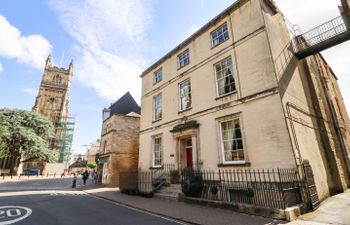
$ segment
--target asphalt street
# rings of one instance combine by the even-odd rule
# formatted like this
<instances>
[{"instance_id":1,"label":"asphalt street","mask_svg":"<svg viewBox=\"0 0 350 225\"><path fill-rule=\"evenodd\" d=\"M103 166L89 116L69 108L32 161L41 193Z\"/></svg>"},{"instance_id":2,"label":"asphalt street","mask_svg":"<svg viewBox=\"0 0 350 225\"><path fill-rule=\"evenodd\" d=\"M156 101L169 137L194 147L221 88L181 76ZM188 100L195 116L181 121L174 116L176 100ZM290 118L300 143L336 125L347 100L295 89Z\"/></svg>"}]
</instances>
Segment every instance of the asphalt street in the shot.
<instances>
[{"instance_id":1,"label":"asphalt street","mask_svg":"<svg viewBox=\"0 0 350 225\"><path fill-rule=\"evenodd\" d=\"M71 177L64 179L30 180L15 182L0 182L0 225L10 224L23 225L113 225L119 224L122 225L138 225L153 225L162 224L166 225L185 224L181 222L176 221L130 208L111 202L87 195L83 192L71 188ZM83 184L78 180L78 187Z\"/></svg>"}]
</instances>

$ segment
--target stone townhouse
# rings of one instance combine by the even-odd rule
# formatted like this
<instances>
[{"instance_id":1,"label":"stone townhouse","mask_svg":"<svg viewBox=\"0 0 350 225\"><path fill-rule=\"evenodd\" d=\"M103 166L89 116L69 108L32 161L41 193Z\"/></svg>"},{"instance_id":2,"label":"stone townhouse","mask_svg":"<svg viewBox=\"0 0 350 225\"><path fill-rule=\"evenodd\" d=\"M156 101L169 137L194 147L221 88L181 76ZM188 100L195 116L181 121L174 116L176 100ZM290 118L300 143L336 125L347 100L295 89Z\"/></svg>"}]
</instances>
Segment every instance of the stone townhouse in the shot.
<instances>
[{"instance_id":1,"label":"stone townhouse","mask_svg":"<svg viewBox=\"0 0 350 225\"><path fill-rule=\"evenodd\" d=\"M139 135L140 123L140 108L128 91L127 93L114 103L107 109L103 109L103 121L100 142L98 165L99 182L111 186L119 186L119 176L120 172L135 172L138 168Z\"/></svg>"},{"instance_id":2,"label":"stone townhouse","mask_svg":"<svg viewBox=\"0 0 350 225\"><path fill-rule=\"evenodd\" d=\"M272 0L239 0L233 4L148 68L141 75L142 85L139 166L142 170L159 169L165 164L174 164L179 168L193 167L209 170L247 168L298 168L304 160L308 160L313 170L318 194L321 200L332 194L340 192L349 187L349 118L337 82L337 78L320 53L298 60L291 52L291 37L283 16Z\"/></svg>"},{"instance_id":3,"label":"stone townhouse","mask_svg":"<svg viewBox=\"0 0 350 225\"><path fill-rule=\"evenodd\" d=\"M95 142L88 147L86 152L87 164L96 163L96 155L99 151L100 145L100 139L97 139Z\"/></svg>"}]
</instances>

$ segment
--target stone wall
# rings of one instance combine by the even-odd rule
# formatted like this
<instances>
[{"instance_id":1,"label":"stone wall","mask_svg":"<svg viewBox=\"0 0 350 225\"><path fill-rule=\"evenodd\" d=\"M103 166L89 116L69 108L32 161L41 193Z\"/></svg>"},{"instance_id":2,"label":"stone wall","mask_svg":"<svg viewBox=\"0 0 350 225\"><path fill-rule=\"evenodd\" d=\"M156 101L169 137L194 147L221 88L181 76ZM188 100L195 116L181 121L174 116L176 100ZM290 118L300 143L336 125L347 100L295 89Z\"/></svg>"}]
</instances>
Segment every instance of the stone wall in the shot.
<instances>
[{"instance_id":1,"label":"stone wall","mask_svg":"<svg viewBox=\"0 0 350 225\"><path fill-rule=\"evenodd\" d=\"M349 180L346 167L346 158L343 153L342 141L345 146L349 146L349 141L346 137L349 129L344 125L349 123L349 119L337 83L337 79L321 55L317 54L302 60L297 60L291 51L290 40L288 33L287 27L281 14L272 13L264 3L262 8L268 33L268 38L276 73L276 78L278 85L283 108L290 138L297 164L301 163L303 159L307 159L310 163L313 169L318 195L321 200L327 198L329 195L344 191L349 184ZM340 129L344 133L344 137L340 137L337 128L339 124L343 124Z\"/></svg>"},{"instance_id":2,"label":"stone wall","mask_svg":"<svg viewBox=\"0 0 350 225\"><path fill-rule=\"evenodd\" d=\"M136 117L120 115L114 115L109 118L105 120L102 126L102 132L100 150L100 156L107 157L107 166L108 170L107 175L107 185L112 186L119 186L119 172L137 171L138 167L139 138L140 117Z\"/></svg>"}]
</instances>

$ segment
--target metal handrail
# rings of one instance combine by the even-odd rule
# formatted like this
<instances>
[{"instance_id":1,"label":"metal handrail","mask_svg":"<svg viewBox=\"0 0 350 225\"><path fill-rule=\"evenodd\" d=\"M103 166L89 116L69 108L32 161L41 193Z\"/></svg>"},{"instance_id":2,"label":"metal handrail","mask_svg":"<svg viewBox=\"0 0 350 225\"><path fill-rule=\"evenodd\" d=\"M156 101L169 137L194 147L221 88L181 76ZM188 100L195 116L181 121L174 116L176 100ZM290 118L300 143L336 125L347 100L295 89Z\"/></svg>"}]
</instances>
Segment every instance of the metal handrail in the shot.
<instances>
[{"instance_id":1,"label":"metal handrail","mask_svg":"<svg viewBox=\"0 0 350 225\"><path fill-rule=\"evenodd\" d=\"M293 43L294 50L295 52L299 52L304 50L310 47L318 44L344 32L349 31L350 27L349 25L350 17L350 13L344 13L344 14L331 20L324 23L294 38ZM348 20L346 21L343 20Z\"/></svg>"}]
</instances>

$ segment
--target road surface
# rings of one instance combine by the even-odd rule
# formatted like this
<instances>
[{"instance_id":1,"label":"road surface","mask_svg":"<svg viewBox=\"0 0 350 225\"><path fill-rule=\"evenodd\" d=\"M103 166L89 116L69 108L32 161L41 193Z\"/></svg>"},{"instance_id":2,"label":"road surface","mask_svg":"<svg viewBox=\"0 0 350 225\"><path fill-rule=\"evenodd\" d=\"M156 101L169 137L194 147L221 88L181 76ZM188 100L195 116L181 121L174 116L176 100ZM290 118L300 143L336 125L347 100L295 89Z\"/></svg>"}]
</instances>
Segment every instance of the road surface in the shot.
<instances>
[{"instance_id":1,"label":"road surface","mask_svg":"<svg viewBox=\"0 0 350 225\"><path fill-rule=\"evenodd\" d=\"M71 184L72 178L65 178L61 179L30 180L15 182L0 182L0 225L10 224L21 225L114 225L118 224L123 225L170 225L185 224L185 223L151 214L130 208L111 202L88 195L81 191L71 188ZM78 179L78 187L82 185L80 179Z\"/></svg>"}]
</instances>

